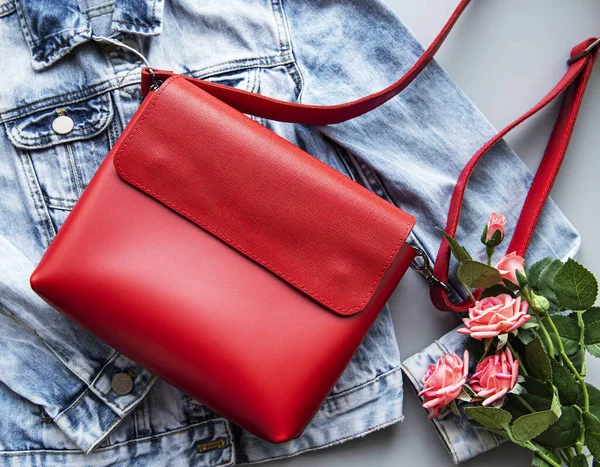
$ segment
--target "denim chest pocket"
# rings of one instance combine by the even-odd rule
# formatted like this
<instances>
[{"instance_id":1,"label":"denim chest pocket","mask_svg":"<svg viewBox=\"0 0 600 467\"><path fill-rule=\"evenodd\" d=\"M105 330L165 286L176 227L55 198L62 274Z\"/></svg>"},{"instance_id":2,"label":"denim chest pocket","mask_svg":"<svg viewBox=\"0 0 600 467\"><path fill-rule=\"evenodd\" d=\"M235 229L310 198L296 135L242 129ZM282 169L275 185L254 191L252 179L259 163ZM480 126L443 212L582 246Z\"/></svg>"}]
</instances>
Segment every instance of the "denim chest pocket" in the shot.
<instances>
[{"instance_id":1,"label":"denim chest pocket","mask_svg":"<svg viewBox=\"0 0 600 467\"><path fill-rule=\"evenodd\" d=\"M47 211L56 229L62 224L66 215L74 205L91 179L95 171L108 152L113 141L109 135L114 113L112 100L110 94L106 93L81 101L65 103L29 114L5 123L8 138L14 147L19 164L23 172L23 180L33 198L33 203L37 210L41 209Z\"/></svg>"}]
</instances>

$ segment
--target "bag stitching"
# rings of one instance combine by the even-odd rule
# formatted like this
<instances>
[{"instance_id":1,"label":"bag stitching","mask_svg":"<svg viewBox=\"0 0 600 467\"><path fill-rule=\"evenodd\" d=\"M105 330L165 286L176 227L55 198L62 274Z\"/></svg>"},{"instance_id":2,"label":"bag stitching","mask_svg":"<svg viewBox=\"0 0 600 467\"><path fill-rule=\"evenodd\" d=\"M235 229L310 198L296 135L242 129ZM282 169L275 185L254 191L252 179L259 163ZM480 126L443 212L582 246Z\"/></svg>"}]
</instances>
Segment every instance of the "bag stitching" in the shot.
<instances>
[{"instance_id":1,"label":"bag stitching","mask_svg":"<svg viewBox=\"0 0 600 467\"><path fill-rule=\"evenodd\" d=\"M227 236L221 233L218 229L204 225L200 220L193 215L175 205L165 198L139 182L138 180L123 173L120 162L123 151L140 128L143 122L158 102L168 87L177 80L184 79L184 76L177 75L171 77L167 82L160 87L153 101L144 112L142 116L136 124L136 128L132 132L128 134L125 140L115 155L114 161L120 175L134 185L157 198L177 212L192 220L204 229L224 240L238 250L244 253L250 258L264 266L321 303L338 312L346 315L355 312L361 311L366 303L370 300L379 282L391 264L404 242L402 241L395 244L381 271L378 274L361 303L357 306L353 308L344 308L334 304L307 287L302 285L261 258L252 253Z\"/></svg>"}]
</instances>

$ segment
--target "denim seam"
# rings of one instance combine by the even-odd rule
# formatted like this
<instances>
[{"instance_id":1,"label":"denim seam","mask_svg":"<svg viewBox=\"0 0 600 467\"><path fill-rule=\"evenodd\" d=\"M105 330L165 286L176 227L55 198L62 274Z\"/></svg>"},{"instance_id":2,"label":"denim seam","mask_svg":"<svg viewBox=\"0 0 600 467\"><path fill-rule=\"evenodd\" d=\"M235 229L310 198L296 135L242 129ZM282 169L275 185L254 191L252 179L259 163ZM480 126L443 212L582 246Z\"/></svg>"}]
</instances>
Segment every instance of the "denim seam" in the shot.
<instances>
[{"instance_id":1,"label":"denim seam","mask_svg":"<svg viewBox=\"0 0 600 467\"><path fill-rule=\"evenodd\" d=\"M79 198L83 191L83 185L84 185L79 166L76 161L75 149L72 143L69 142L64 145L67 155L68 163L71 173L72 180L75 190L76 197Z\"/></svg>"},{"instance_id":2,"label":"denim seam","mask_svg":"<svg viewBox=\"0 0 600 467\"><path fill-rule=\"evenodd\" d=\"M46 204L48 209L50 209L64 211L70 212L74 206L74 202L69 203L73 205L67 206L53 203L51 202L47 202Z\"/></svg>"},{"instance_id":3,"label":"denim seam","mask_svg":"<svg viewBox=\"0 0 600 467\"><path fill-rule=\"evenodd\" d=\"M7 16L12 13L16 10L16 7L14 1L9 1L4 3L0 4L0 17L2 17Z\"/></svg>"},{"instance_id":4,"label":"denim seam","mask_svg":"<svg viewBox=\"0 0 600 467\"><path fill-rule=\"evenodd\" d=\"M114 7L115 3L115 1L109 1L109 2L82 10L81 9L81 13L85 15L85 14L101 9L105 8Z\"/></svg>"},{"instance_id":5,"label":"denim seam","mask_svg":"<svg viewBox=\"0 0 600 467\"><path fill-rule=\"evenodd\" d=\"M332 394L326 399L324 403L334 400L338 398L350 395L353 393L368 387L373 384L374 384L379 380L391 375L402 369L401 365L400 365L380 374L374 378L361 384L345 390L338 393Z\"/></svg>"},{"instance_id":6,"label":"denim seam","mask_svg":"<svg viewBox=\"0 0 600 467\"><path fill-rule=\"evenodd\" d=\"M90 28L81 30L75 34L69 36L58 45L45 54L38 52L34 52L34 57L42 63L40 64L46 65L50 63L54 59L63 55L63 51L67 49L70 50L71 47L66 47L68 43L72 41L79 36L82 36L92 32ZM35 45L40 42L46 40L50 37L53 37L53 35L49 35L36 43L32 44Z\"/></svg>"},{"instance_id":7,"label":"denim seam","mask_svg":"<svg viewBox=\"0 0 600 467\"><path fill-rule=\"evenodd\" d=\"M273 0L273 5L276 1L279 9L279 16L286 35L287 42L286 43L287 51L292 57L291 66L287 68L288 73L295 84L296 88L296 101L300 104L304 88L304 80L300 69L296 61L291 33L282 0Z\"/></svg>"},{"instance_id":8,"label":"denim seam","mask_svg":"<svg viewBox=\"0 0 600 467\"><path fill-rule=\"evenodd\" d=\"M184 427L169 431L136 439L131 439L120 443L116 443L110 446L97 448L94 452L103 452L112 450L132 444L145 441L151 441L160 438L177 435L200 427L204 425L219 423L227 424L227 420L223 418L217 418L188 425ZM86 456L88 454L81 450L75 449L57 449L53 450L45 449L40 450L0 451L0 456L21 456L38 455L42 454L47 455L56 455L73 454ZM213 467L228 465L226 464L218 464ZM230 447L234 444L230 442Z\"/></svg>"},{"instance_id":9,"label":"denim seam","mask_svg":"<svg viewBox=\"0 0 600 467\"><path fill-rule=\"evenodd\" d=\"M27 180L31 197L34 204L34 208L38 215L38 219L46 238L47 244L44 246L48 247L56 233L46 206L44 210L45 205L38 177L33 164L29 151L17 149L17 157L20 163L25 176Z\"/></svg>"},{"instance_id":10,"label":"denim seam","mask_svg":"<svg viewBox=\"0 0 600 467\"><path fill-rule=\"evenodd\" d=\"M86 15L86 17L88 20L99 17L109 14L110 14L114 11L109 9L109 10L104 11L97 13L93 15Z\"/></svg>"},{"instance_id":11,"label":"denim seam","mask_svg":"<svg viewBox=\"0 0 600 467\"><path fill-rule=\"evenodd\" d=\"M237 456L234 439L233 433L231 429L231 422L226 419L222 419L225 425L225 429L228 435L229 440L230 452L229 458L227 463L222 465L236 465Z\"/></svg>"},{"instance_id":12,"label":"denim seam","mask_svg":"<svg viewBox=\"0 0 600 467\"><path fill-rule=\"evenodd\" d=\"M157 0L153 0L152 12L152 16L150 20L149 25L144 25L118 20L113 20L113 23L122 24L139 27L148 31L160 26L160 21L157 20L155 11L156 5Z\"/></svg>"},{"instance_id":13,"label":"denim seam","mask_svg":"<svg viewBox=\"0 0 600 467\"><path fill-rule=\"evenodd\" d=\"M31 43L36 45L42 42L46 42L50 38L63 35L63 33L76 33L71 35L70 35L65 39L61 39L62 41L57 47L57 49L61 47L73 37L75 37L81 34L86 31L91 30L88 28L66 28L61 30L53 32L52 33L37 39ZM47 55L51 54L53 52L49 52Z\"/></svg>"},{"instance_id":14,"label":"denim seam","mask_svg":"<svg viewBox=\"0 0 600 467\"><path fill-rule=\"evenodd\" d=\"M82 382L87 386L83 391L75 400L55 417L54 418L55 421L59 420L62 416L66 414L72 409L76 407L81 401L85 395L90 389L90 386L92 386L107 367L110 363L116 359L119 353L115 350L113 353L107 360L102 367L97 373L92 381L88 383L85 379L81 378L81 376L77 375Z\"/></svg>"},{"instance_id":15,"label":"denim seam","mask_svg":"<svg viewBox=\"0 0 600 467\"><path fill-rule=\"evenodd\" d=\"M34 113L61 105L65 105L84 101L113 90L120 89L127 86L140 83L140 78L138 77L131 81L123 84L121 76L116 75L108 80L100 82L85 89L61 94L40 100L26 105L13 108L4 112L0 113L0 123L5 123ZM181 75L195 77L205 77L247 68L271 68L286 64L293 60L291 56L287 55L275 55L271 56L234 60L184 73ZM123 74L126 76L131 73L133 69ZM237 64L234 66L229 66L232 64ZM18 112L23 109L22 113Z\"/></svg>"}]
</instances>

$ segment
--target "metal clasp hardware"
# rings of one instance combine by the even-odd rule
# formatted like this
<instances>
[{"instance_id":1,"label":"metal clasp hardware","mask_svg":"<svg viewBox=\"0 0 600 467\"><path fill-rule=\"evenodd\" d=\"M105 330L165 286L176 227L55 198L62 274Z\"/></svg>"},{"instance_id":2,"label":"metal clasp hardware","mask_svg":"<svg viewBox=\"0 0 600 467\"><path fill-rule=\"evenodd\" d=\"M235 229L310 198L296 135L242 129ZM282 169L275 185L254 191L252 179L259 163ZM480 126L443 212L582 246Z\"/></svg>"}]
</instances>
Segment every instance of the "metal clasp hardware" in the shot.
<instances>
[{"instance_id":1,"label":"metal clasp hardware","mask_svg":"<svg viewBox=\"0 0 600 467\"><path fill-rule=\"evenodd\" d=\"M415 257L409 266L424 277L428 283L430 287L437 286L441 287L449 293L450 289L448 285L440 280L434 275L432 266L430 261L428 257L422 248L414 247L416 253ZM419 258L423 259L422 260L422 264L417 264L416 260Z\"/></svg>"},{"instance_id":2,"label":"metal clasp hardware","mask_svg":"<svg viewBox=\"0 0 600 467\"><path fill-rule=\"evenodd\" d=\"M147 68L148 73L151 75L152 81L152 82L149 88L150 91L155 91L163 84L163 80L161 80L157 79L155 74L151 68Z\"/></svg>"},{"instance_id":3,"label":"metal clasp hardware","mask_svg":"<svg viewBox=\"0 0 600 467\"><path fill-rule=\"evenodd\" d=\"M568 66L569 65L590 53L594 48L600 45L600 38L598 38L583 51L580 53L570 58L567 62Z\"/></svg>"}]
</instances>

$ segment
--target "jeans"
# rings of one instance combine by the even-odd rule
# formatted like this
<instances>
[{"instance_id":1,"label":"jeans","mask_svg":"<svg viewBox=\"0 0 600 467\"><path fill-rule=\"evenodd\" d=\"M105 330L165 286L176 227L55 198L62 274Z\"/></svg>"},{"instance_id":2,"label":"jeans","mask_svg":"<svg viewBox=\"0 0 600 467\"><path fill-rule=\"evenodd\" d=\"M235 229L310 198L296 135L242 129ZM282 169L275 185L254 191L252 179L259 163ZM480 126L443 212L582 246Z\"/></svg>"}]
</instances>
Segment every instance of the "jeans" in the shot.
<instances>
[{"instance_id":1,"label":"jeans","mask_svg":"<svg viewBox=\"0 0 600 467\"><path fill-rule=\"evenodd\" d=\"M282 99L313 104L338 104L383 88L405 73L422 52L422 47L395 15L380 1L243 0L170 0L63 0L51 3L40 0L0 0L0 61L4 75L0 95L0 292L0 460L5 465L230 465L266 461L333 445L402 421L402 367L389 311L386 306L315 418L300 438L276 445L258 439L140 367L49 307L30 290L28 278L101 162L140 104L139 81L142 60L130 50L97 40L111 36L143 54L153 66ZM304 126L250 117L418 218L409 242L434 259L441 237L434 227L444 225L452 188L464 163L496 131L437 63L432 63L401 95L366 115L338 125ZM506 232L510 232L533 175L505 143L498 144L475 171L465 202L458 237L472 253L484 255L478 232L492 210L509 214ZM550 254L559 257L573 256L579 247L579 235L551 200L546 205L526 258L531 262ZM471 429L451 415L436 423L451 433L443 438L457 463L498 444L489 434ZM415 386L440 348L437 344L403 363ZM460 352L461 339L449 338L441 343L447 350ZM124 379L133 384L126 395L113 384ZM456 282L451 283L453 299L461 297Z\"/></svg>"}]
</instances>

